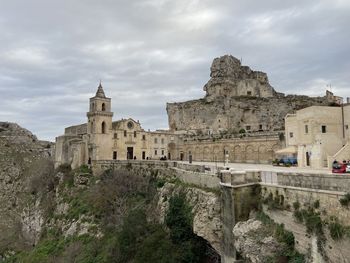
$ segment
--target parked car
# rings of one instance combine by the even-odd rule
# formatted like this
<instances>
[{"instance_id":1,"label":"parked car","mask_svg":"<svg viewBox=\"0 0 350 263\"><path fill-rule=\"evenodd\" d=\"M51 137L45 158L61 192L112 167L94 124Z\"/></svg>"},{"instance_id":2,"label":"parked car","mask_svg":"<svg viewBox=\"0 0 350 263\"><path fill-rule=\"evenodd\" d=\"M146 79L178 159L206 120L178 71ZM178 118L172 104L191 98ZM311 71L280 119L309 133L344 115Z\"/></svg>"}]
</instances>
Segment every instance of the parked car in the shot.
<instances>
[{"instance_id":1,"label":"parked car","mask_svg":"<svg viewBox=\"0 0 350 263\"><path fill-rule=\"evenodd\" d=\"M349 165L349 173L350 171L350 165L346 163L341 163L335 162L337 163L333 163L332 169L332 173L345 173L347 172L347 168Z\"/></svg>"}]
</instances>

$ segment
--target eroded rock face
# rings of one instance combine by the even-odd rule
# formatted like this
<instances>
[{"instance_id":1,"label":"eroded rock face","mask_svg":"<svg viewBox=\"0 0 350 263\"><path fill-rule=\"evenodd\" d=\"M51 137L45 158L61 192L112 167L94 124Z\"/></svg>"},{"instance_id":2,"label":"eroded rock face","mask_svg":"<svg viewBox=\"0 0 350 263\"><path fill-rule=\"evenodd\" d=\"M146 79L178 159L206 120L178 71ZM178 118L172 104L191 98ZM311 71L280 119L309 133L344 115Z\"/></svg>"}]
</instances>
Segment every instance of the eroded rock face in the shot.
<instances>
[{"instance_id":1,"label":"eroded rock face","mask_svg":"<svg viewBox=\"0 0 350 263\"><path fill-rule=\"evenodd\" d=\"M276 92L274 88L269 84L267 74L259 71L254 71L246 66L242 66L239 59L227 55L214 59L211 68L210 80L204 87L206 94L204 98L185 102L167 104L168 121L170 129L179 131L186 130L191 130L205 134L209 132L214 133L225 131L232 133L238 133L240 129L252 131L277 131L284 130L284 117L289 113L293 113L297 110L314 105L328 105L335 102L333 96L313 97L294 95L285 96L284 94Z\"/></svg>"},{"instance_id":2,"label":"eroded rock face","mask_svg":"<svg viewBox=\"0 0 350 263\"><path fill-rule=\"evenodd\" d=\"M235 237L234 245L237 251L247 260L254 263L263 262L269 257L276 255L281 248L281 245L276 241L272 235L264 230L264 226L260 221L253 219L249 219L248 221L238 222L233 229L233 233Z\"/></svg>"},{"instance_id":3,"label":"eroded rock face","mask_svg":"<svg viewBox=\"0 0 350 263\"><path fill-rule=\"evenodd\" d=\"M206 94L206 99L209 101L221 96L227 97L240 96L268 97L272 97L277 95L274 89L269 83L268 78L266 73L251 70L248 66L242 66L240 60L230 55L226 55L218 58L215 58L212 64L211 69L210 79L204 87Z\"/></svg>"},{"instance_id":4,"label":"eroded rock face","mask_svg":"<svg viewBox=\"0 0 350 263\"><path fill-rule=\"evenodd\" d=\"M165 217L169 204L170 197L181 192L185 193L188 203L193 207L192 212L194 216L193 225L193 230L195 234L207 240L214 249L218 252L222 251L221 245L222 235L221 229L222 225L220 218L220 198L214 193L195 188L175 186L174 184L166 183L159 191L158 209L160 222L164 222Z\"/></svg>"},{"instance_id":5,"label":"eroded rock face","mask_svg":"<svg viewBox=\"0 0 350 263\"><path fill-rule=\"evenodd\" d=\"M31 246L37 242L39 238L42 226L43 220L42 212L37 194L40 187L45 187L40 178L50 172L53 167L53 163L51 159L52 143L39 141L32 133L25 129L14 123L0 122L0 223L0 249L9 244L14 248L20 248L24 246Z\"/></svg>"}]
</instances>

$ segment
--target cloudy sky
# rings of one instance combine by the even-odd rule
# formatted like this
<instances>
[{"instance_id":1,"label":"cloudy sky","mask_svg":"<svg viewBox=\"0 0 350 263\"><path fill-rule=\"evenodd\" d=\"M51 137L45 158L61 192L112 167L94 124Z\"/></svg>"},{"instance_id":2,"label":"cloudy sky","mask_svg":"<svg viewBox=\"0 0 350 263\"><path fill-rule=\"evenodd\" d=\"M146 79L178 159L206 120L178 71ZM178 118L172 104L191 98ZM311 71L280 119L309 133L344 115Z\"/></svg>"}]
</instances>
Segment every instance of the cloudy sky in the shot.
<instances>
[{"instance_id":1,"label":"cloudy sky","mask_svg":"<svg viewBox=\"0 0 350 263\"><path fill-rule=\"evenodd\" d=\"M101 78L106 95L112 98L112 107L115 114L114 119L130 117L140 121L145 129L167 128L166 102L184 101L205 96L202 88L209 78L209 69L213 58L226 54L231 54L243 60L243 64L248 65L253 69L267 72L271 84L277 91L296 94L323 95L328 84L332 84L332 91L342 96L350 96L350 0L271 0L259 1L253 0L94 0L0 0L0 121L16 122L34 132L39 138L51 140L63 133L64 127L85 122L88 108L88 98L94 94Z\"/></svg>"}]
</instances>

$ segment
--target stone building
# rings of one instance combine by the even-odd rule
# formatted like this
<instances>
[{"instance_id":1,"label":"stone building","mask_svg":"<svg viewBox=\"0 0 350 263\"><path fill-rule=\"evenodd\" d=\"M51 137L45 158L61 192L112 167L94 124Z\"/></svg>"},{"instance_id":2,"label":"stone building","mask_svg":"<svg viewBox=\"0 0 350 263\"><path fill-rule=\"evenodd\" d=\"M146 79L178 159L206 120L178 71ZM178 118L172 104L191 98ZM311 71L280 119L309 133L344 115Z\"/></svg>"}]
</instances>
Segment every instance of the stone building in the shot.
<instances>
[{"instance_id":1,"label":"stone building","mask_svg":"<svg viewBox=\"0 0 350 263\"><path fill-rule=\"evenodd\" d=\"M139 122L132 119L123 119L116 121L112 120L113 114L111 111L111 98L107 98L100 83L95 96L90 98L89 109L87 113L87 123L73 126L65 128L65 134L56 138L56 151L55 158L56 166L63 164L70 164L74 168L78 167L83 164L89 164L96 160L119 160L136 159L140 160L151 159L158 159L162 157L172 158L172 154L169 149L176 149L173 145L175 140L175 135L167 131L145 131Z\"/></svg>"},{"instance_id":2,"label":"stone building","mask_svg":"<svg viewBox=\"0 0 350 263\"><path fill-rule=\"evenodd\" d=\"M349 128L350 122L350 104L336 107L316 106L309 107L298 111L294 114L288 114L285 119L286 143L287 146L286 151L293 152L298 160L298 166L303 167L321 168L330 167L334 160L342 161L350 159L350 144L349 146L350 132Z\"/></svg>"},{"instance_id":3,"label":"stone building","mask_svg":"<svg viewBox=\"0 0 350 263\"><path fill-rule=\"evenodd\" d=\"M286 115L294 113L298 110L311 106L320 105L326 106L339 104L340 99L328 91L324 97L312 97L296 95L285 95L277 92L269 83L266 73L252 70L247 66L242 66L239 59L227 55L214 59L211 68L210 79L204 87L205 97L201 99L177 103L167 103L169 130L151 132L143 130L139 122L132 119L124 119L112 122L111 99L105 96L102 86L100 85L95 96L90 99L90 104L87 123L66 128L64 135L56 138L56 164L69 163L74 167L97 160L158 159L165 156L169 159L204 161L220 161L262 163L270 163L275 157L275 152L285 146L284 137L284 119Z\"/></svg>"}]
</instances>

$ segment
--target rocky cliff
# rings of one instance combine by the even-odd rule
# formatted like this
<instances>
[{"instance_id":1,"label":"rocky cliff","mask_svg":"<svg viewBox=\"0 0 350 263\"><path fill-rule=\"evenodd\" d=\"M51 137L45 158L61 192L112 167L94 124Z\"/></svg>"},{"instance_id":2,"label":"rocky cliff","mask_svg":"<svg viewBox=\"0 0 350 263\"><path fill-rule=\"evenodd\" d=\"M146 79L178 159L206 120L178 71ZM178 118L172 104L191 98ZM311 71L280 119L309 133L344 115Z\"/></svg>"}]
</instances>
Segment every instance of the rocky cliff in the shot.
<instances>
[{"instance_id":1,"label":"rocky cliff","mask_svg":"<svg viewBox=\"0 0 350 263\"><path fill-rule=\"evenodd\" d=\"M5 247L15 249L31 246L37 242L41 230L42 214L39 208L40 204L40 199L37 195L39 191L46 189L48 181L44 182L38 178L45 178L52 175L53 165L51 158L53 143L40 141L32 133L25 129L14 123L0 122L0 224L0 251Z\"/></svg>"},{"instance_id":2,"label":"rocky cliff","mask_svg":"<svg viewBox=\"0 0 350 263\"><path fill-rule=\"evenodd\" d=\"M167 110L170 130L192 130L203 133L225 131L231 133L238 133L241 128L250 131L263 131L284 130L284 117L289 113L293 113L297 110L314 105L330 105L335 103L334 97L328 92L328 96L320 97L313 97L294 95L283 96L285 95L277 92L269 83L267 74L262 72L252 70L246 66L242 66L240 61L232 56L227 55L222 57L214 59L211 68L210 79L204 87L207 95L202 99L177 103L167 103Z\"/></svg>"}]
</instances>

